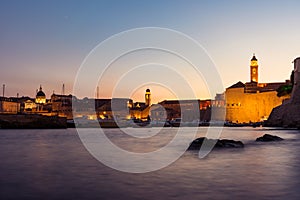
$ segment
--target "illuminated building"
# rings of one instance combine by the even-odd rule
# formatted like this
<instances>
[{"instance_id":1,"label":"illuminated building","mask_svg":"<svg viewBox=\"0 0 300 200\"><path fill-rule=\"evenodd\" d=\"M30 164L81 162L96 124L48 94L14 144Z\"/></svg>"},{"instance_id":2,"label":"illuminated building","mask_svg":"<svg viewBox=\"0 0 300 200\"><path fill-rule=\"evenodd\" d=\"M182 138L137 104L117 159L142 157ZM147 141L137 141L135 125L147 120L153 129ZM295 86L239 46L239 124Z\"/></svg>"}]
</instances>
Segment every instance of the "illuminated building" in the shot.
<instances>
[{"instance_id":1,"label":"illuminated building","mask_svg":"<svg viewBox=\"0 0 300 200\"><path fill-rule=\"evenodd\" d=\"M250 67L250 82L245 83L239 82L227 88L225 92L226 102L226 121L237 123L241 123L258 122L265 120L268 118L273 108L281 104L284 99L289 98L289 96L278 97L276 91L279 87L288 83L289 82L265 83L258 83L258 63L255 55L252 56Z\"/></svg>"},{"instance_id":2,"label":"illuminated building","mask_svg":"<svg viewBox=\"0 0 300 200\"><path fill-rule=\"evenodd\" d=\"M182 121L186 122L190 122L194 120L200 120L199 112L200 106L202 107L203 105L203 110L210 106L210 100L205 100L201 102L202 101L195 99L197 100L165 100L155 105L151 109L151 119L154 121L159 121L172 120L178 118L182 118Z\"/></svg>"},{"instance_id":3,"label":"illuminated building","mask_svg":"<svg viewBox=\"0 0 300 200\"><path fill-rule=\"evenodd\" d=\"M0 97L0 113L8 113L15 114L19 112L20 110L20 103L16 101L15 102L12 98Z\"/></svg>"},{"instance_id":4,"label":"illuminated building","mask_svg":"<svg viewBox=\"0 0 300 200\"><path fill-rule=\"evenodd\" d=\"M96 102L96 108L97 114L99 119L106 120L126 120L130 119L130 111L129 111L132 106L132 101L131 99L123 98L114 98L112 99L97 99Z\"/></svg>"},{"instance_id":5,"label":"illuminated building","mask_svg":"<svg viewBox=\"0 0 300 200\"><path fill-rule=\"evenodd\" d=\"M148 120L150 114L151 102L151 96L150 89L146 89L145 96L145 102L135 102L132 106L130 110L130 115L132 119L135 119Z\"/></svg>"},{"instance_id":6,"label":"illuminated building","mask_svg":"<svg viewBox=\"0 0 300 200\"><path fill-rule=\"evenodd\" d=\"M38 93L37 91L35 102L39 104L45 104L46 102L46 96L44 92L42 91L42 87L40 86Z\"/></svg>"},{"instance_id":7,"label":"illuminated building","mask_svg":"<svg viewBox=\"0 0 300 200\"><path fill-rule=\"evenodd\" d=\"M71 119L73 118L72 109L72 100L73 96L71 95L63 95L53 94L51 95L52 113L57 115L61 117L66 117L67 119Z\"/></svg>"},{"instance_id":8,"label":"illuminated building","mask_svg":"<svg viewBox=\"0 0 300 200\"><path fill-rule=\"evenodd\" d=\"M28 111L32 111L36 110L37 106L37 105L33 100L29 99L28 98L25 102L24 100L24 106L25 112Z\"/></svg>"}]
</instances>

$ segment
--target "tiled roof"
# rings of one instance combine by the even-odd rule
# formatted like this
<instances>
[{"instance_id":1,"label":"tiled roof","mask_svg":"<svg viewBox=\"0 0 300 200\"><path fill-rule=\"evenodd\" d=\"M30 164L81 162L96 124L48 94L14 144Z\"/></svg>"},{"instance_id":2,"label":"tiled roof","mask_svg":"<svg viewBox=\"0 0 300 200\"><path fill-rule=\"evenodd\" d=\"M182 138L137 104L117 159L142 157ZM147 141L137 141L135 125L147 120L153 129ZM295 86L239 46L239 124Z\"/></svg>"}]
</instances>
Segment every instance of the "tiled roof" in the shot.
<instances>
[{"instance_id":1,"label":"tiled roof","mask_svg":"<svg viewBox=\"0 0 300 200\"><path fill-rule=\"evenodd\" d=\"M244 88L245 86L245 84L240 81L236 83L229 87L228 86L228 90L230 88Z\"/></svg>"}]
</instances>

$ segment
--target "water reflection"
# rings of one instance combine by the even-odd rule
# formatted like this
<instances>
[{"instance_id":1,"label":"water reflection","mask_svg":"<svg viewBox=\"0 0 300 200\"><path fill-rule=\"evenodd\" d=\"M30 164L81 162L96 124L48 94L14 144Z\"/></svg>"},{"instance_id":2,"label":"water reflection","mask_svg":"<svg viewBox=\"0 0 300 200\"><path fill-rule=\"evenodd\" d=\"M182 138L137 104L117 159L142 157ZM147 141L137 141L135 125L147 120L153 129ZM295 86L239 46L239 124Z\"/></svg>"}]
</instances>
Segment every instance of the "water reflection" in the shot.
<instances>
[{"instance_id":1,"label":"water reflection","mask_svg":"<svg viewBox=\"0 0 300 200\"><path fill-rule=\"evenodd\" d=\"M300 148L299 131L270 130L247 128L226 128L220 137L241 140L246 144L244 149L231 149L211 152L205 159L199 159L197 152L187 152L178 160L169 166L161 170L144 174L133 174L123 173L106 167L93 158L82 145L74 129L62 130L0 130L0 199L190 199L194 198L201 199L230 199L234 198L253 199L300 199L300 188L300 158L298 154ZM159 148L174 136L171 128L159 137L154 137L145 142L140 143L119 133L117 129L112 129L106 133L115 144L120 144L129 149L144 152ZM255 143L254 139L266 133L277 135L287 139L279 143ZM205 136L205 127L199 132L198 136Z\"/></svg>"}]
</instances>

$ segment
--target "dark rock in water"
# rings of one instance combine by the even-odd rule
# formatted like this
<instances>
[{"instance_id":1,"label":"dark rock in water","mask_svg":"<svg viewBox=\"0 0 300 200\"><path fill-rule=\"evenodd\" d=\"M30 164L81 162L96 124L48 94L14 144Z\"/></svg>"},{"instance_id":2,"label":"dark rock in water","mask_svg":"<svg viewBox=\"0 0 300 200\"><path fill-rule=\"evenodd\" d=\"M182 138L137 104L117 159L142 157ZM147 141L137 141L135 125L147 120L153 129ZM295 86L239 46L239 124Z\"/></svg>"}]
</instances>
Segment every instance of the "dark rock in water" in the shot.
<instances>
[{"instance_id":1,"label":"dark rock in water","mask_svg":"<svg viewBox=\"0 0 300 200\"><path fill-rule=\"evenodd\" d=\"M199 137L201 138L198 138L193 141L192 142L189 147L188 150L199 150L204 140L204 139L208 139L204 137Z\"/></svg>"},{"instance_id":2,"label":"dark rock in water","mask_svg":"<svg viewBox=\"0 0 300 200\"><path fill-rule=\"evenodd\" d=\"M243 148L244 146L244 144L240 141L231 140L225 139L221 139L223 140L218 140L215 146L215 147L222 148Z\"/></svg>"},{"instance_id":3,"label":"dark rock in water","mask_svg":"<svg viewBox=\"0 0 300 200\"><path fill-rule=\"evenodd\" d=\"M262 142L277 141L285 140L282 138L274 135L267 134L263 135L263 136L256 139L256 141Z\"/></svg>"},{"instance_id":4,"label":"dark rock in water","mask_svg":"<svg viewBox=\"0 0 300 200\"><path fill-rule=\"evenodd\" d=\"M201 147L205 139L207 143L208 142L212 142L215 143L214 148L243 148L244 146L244 144L240 141L231 140L225 139L220 140L214 139L208 139L206 137L202 137L195 139L190 145L188 149L189 150L200 150Z\"/></svg>"}]
</instances>

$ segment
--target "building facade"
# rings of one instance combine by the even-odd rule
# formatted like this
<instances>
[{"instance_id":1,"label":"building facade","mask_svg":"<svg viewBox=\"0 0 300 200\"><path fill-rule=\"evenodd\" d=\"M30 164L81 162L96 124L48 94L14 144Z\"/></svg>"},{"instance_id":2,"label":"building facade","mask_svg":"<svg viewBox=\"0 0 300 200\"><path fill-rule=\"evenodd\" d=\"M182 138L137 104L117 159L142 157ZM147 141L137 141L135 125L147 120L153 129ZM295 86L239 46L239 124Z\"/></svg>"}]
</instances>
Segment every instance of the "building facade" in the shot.
<instances>
[{"instance_id":1,"label":"building facade","mask_svg":"<svg viewBox=\"0 0 300 200\"><path fill-rule=\"evenodd\" d=\"M20 103L11 99L11 98L0 97L0 113L6 113L15 114L19 112L20 110Z\"/></svg>"},{"instance_id":2,"label":"building facade","mask_svg":"<svg viewBox=\"0 0 300 200\"><path fill-rule=\"evenodd\" d=\"M71 95L63 95L53 94L51 95L52 113L55 115L57 115L61 117L65 117L68 119L73 119L72 106L72 100L73 96Z\"/></svg>"},{"instance_id":3,"label":"building facade","mask_svg":"<svg viewBox=\"0 0 300 200\"><path fill-rule=\"evenodd\" d=\"M258 83L258 64L257 59L254 54L250 62L250 82L245 83L239 82L227 88L225 92L226 104L226 121L235 123L239 123L260 122L266 120L269 116L273 108L277 106L282 104L283 100L289 98L288 96L277 97L277 89L281 86L287 84L287 82L267 83Z\"/></svg>"},{"instance_id":4,"label":"building facade","mask_svg":"<svg viewBox=\"0 0 300 200\"><path fill-rule=\"evenodd\" d=\"M150 115L151 101L151 94L150 89L146 89L145 96L145 102L137 102L133 103L131 107L130 108L130 115L132 119L136 119L144 121L149 120Z\"/></svg>"}]
</instances>

